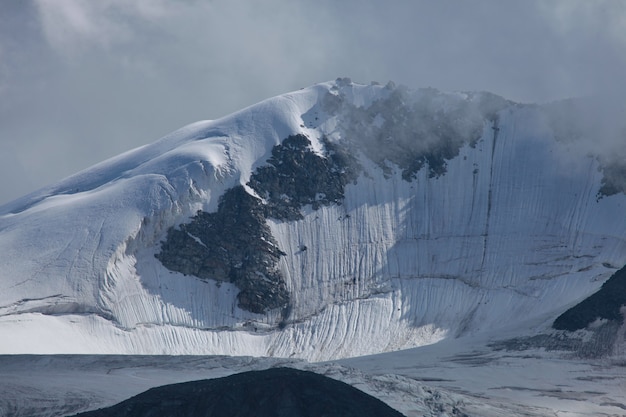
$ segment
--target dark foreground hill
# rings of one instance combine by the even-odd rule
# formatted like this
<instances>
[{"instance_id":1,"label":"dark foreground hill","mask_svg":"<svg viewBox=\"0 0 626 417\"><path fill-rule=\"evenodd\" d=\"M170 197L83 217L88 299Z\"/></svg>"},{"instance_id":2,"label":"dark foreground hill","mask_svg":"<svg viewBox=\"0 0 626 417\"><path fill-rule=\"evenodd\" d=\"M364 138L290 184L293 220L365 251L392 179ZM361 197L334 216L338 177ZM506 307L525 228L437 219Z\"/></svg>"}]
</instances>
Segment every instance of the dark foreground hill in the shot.
<instances>
[{"instance_id":1,"label":"dark foreground hill","mask_svg":"<svg viewBox=\"0 0 626 417\"><path fill-rule=\"evenodd\" d=\"M111 407L79 414L75 417L102 417L106 416L127 417L215 417L234 416L281 417L321 417L325 416L360 417L401 417L402 415L379 400L345 383L311 372L287 368L275 368L262 371L245 372L222 378L181 383L154 388Z\"/></svg>"}]
</instances>

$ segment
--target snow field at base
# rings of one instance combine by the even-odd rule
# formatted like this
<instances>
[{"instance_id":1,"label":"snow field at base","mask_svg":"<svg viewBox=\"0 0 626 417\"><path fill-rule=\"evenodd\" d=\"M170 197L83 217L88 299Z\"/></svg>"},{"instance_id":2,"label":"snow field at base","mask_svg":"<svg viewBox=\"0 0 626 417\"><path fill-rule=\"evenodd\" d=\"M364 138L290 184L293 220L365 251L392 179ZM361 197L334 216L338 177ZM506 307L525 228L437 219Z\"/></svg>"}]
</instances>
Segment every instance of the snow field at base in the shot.
<instances>
[{"instance_id":1,"label":"snow field at base","mask_svg":"<svg viewBox=\"0 0 626 417\"><path fill-rule=\"evenodd\" d=\"M33 416L56 417L112 405L155 386L225 376L240 372L286 366L316 372L347 383L385 402L408 417L438 417L458 415L493 417L524 416L528 417L549 416L573 417L592 416L620 416L626 407L623 394L626 384L626 378L622 367L596 361L565 360L541 351L514 353L485 350L485 338L479 340L471 338L451 339L438 344L411 350L345 360L334 363L308 363L296 360L273 358L185 356L133 356L97 355L0 356L0 415L11 417Z\"/></svg>"},{"instance_id":2,"label":"snow field at base","mask_svg":"<svg viewBox=\"0 0 626 417\"><path fill-rule=\"evenodd\" d=\"M596 416L623 416L626 409L626 375L623 361L610 359L588 360L572 357L563 352L548 352L543 349L529 349L522 351L497 351L490 348L489 343L515 334L518 328L466 337L461 339L450 338L436 344L407 350L339 360L335 364L373 376L388 377L392 375L412 381L419 381L432 392L438 393L448 406L435 415L453 415L451 408L455 407L467 415L476 416L548 416L571 417ZM397 400L400 396L398 390L393 395ZM409 412L406 414L418 416L423 414ZM397 408L406 410L406 403Z\"/></svg>"},{"instance_id":3,"label":"snow field at base","mask_svg":"<svg viewBox=\"0 0 626 417\"><path fill-rule=\"evenodd\" d=\"M327 83L265 101L218 121L196 123L161 140L123 155L0 209L0 228L0 335L0 353L65 353L210 354L297 357L315 361L357 356L430 344L448 338L512 326L534 317L553 317L598 288L607 277L626 262L626 197L618 195L595 200L602 176L596 161L565 143L554 141L539 108L514 106L501 112L497 136L488 122L474 147L467 145L448 163L445 175L431 179L423 168L412 182L403 181L399 170L387 178L374 163L363 161L365 172L355 185L348 185L343 205L304 210L304 219L294 222L268 222L281 249L287 253L279 265L293 300L284 330L279 332L280 310L261 316L237 308L237 288L229 283L206 282L166 270L154 256L167 229L188 220L197 210L214 211L222 191L247 182L252 171L267 160L273 146L292 133L306 133L319 152L323 135L340 142L336 118L326 117L318 128L306 127L307 118L330 87ZM387 91L381 86L344 86L339 89L356 105L367 105ZM45 335L46 343L37 343L40 334Z\"/></svg>"}]
</instances>

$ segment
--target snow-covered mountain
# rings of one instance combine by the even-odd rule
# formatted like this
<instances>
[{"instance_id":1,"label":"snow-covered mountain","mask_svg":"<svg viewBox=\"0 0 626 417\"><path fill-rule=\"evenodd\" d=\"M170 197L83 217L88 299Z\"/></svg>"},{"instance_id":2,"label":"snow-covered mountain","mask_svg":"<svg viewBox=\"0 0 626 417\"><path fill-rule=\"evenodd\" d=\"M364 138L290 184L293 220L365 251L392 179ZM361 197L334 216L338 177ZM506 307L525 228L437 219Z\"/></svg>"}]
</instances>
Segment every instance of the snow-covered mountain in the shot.
<instances>
[{"instance_id":1,"label":"snow-covered mountain","mask_svg":"<svg viewBox=\"0 0 626 417\"><path fill-rule=\"evenodd\" d=\"M626 262L626 199L621 165L585 145L588 132L563 115L571 101L541 106L517 104L488 93L442 93L432 89L411 90L392 85L361 85L340 79L267 100L222 119L191 124L152 144L130 151L0 208L0 353L218 354L293 357L322 360L393 351L492 331L522 336L547 331L558 316L593 293Z\"/></svg>"}]
</instances>

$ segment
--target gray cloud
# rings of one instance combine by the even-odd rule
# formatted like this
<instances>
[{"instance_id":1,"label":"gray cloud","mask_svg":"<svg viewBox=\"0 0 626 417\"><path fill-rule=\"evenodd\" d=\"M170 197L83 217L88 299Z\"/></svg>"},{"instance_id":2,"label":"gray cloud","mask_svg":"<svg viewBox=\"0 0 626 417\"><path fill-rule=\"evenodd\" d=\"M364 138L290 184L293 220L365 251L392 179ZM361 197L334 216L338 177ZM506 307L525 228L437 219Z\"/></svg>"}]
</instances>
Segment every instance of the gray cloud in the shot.
<instances>
[{"instance_id":1,"label":"gray cloud","mask_svg":"<svg viewBox=\"0 0 626 417\"><path fill-rule=\"evenodd\" d=\"M0 184L0 204L121 152L152 141L185 124L202 119L217 118L268 97L343 75L360 82L393 80L414 88L431 86L444 90L487 90L517 101L536 102L609 91L618 102L622 96L615 92L626 69L626 9L623 2L597 0L509 1L505 0L457 1L345 1L291 2L284 0L253 1L141 0L130 2L122 0L35 0L0 4L0 166L3 180Z\"/></svg>"}]
</instances>

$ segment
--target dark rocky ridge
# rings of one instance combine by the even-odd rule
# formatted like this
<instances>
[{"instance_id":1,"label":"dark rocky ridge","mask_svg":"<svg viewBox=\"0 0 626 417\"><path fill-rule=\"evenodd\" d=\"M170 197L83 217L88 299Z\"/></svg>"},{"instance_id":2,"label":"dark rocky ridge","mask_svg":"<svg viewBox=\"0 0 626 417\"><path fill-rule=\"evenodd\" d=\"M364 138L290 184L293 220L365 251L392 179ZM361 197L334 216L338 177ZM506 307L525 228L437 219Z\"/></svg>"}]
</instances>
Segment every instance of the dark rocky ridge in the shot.
<instances>
[{"instance_id":1,"label":"dark rocky ridge","mask_svg":"<svg viewBox=\"0 0 626 417\"><path fill-rule=\"evenodd\" d=\"M490 346L496 350L522 351L530 349L544 348L548 351L561 351L570 352L573 356L581 358L599 358L611 356L621 349L620 345L624 339L624 326L626 311L626 265L610 277L598 291L563 313L553 322L552 328L558 331L547 334L509 339L491 343ZM579 334L577 330L586 330Z\"/></svg>"},{"instance_id":2,"label":"dark rocky ridge","mask_svg":"<svg viewBox=\"0 0 626 417\"><path fill-rule=\"evenodd\" d=\"M265 166L259 167L251 177L248 185L267 202L264 207L266 217L289 221L302 219L301 208L310 204L316 211L320 206L335 204L339 205L343 202L345 185L355 181L361 169L356 158L340 147L331 143L327 140L322 139L326 152L325 157L321 157L311 150L311 143L305 135L294 135L287 138L280 144L273 148L272 155Z\"/></svg>"},{"instance_id":3,"label":"dark rocky ridge","mask_svg":"<svg viewBox=\"0 0 626 417\"><path fill-rule=\"evenodd\" d=\"M604 319L616 323L620 325L624 323L624 316L621 309L626 307L626 265L610 277L597 292L562 314L554 321L553 328L560 330L564 330L573 331L585 328L598 319Z\"/></svg>"},{"instance_id":4,"label":"dark rocky ridge","mask_svg":"<svg viewBox=\"0 0 626 417\"><path fill-rule=\"evenodd\" d=\"M86 417L114 416L121 417L155 417L160 416L195 417L249 416L266 417L307 417L330 416L357 417L401 417L402 415L381 401L345 383L311 372L285 368L275 368L262 371L246 372L222 378L183 383L154 388L109 408L82 413L75 416Z\"/></svg>"}]
</instances>

